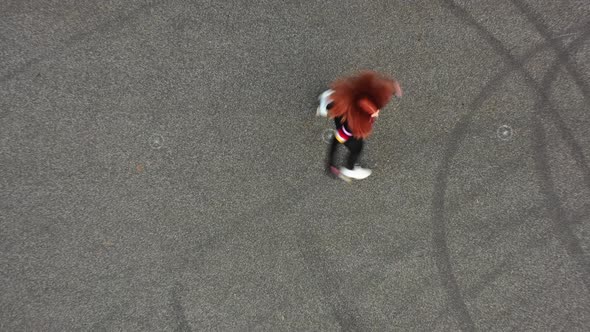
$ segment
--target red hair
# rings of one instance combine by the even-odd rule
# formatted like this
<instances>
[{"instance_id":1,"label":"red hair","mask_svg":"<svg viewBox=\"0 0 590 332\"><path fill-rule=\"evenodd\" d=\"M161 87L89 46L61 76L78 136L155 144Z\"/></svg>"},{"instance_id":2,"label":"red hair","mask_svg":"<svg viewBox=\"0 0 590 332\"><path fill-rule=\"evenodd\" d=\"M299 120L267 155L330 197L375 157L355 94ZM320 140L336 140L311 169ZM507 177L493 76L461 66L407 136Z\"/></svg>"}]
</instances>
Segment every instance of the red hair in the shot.
<instances>
[{"instance_id":1,"label":"red hair","mask_svg":"<svg viewBox=\"0 0 590 332\"><path fill-rule=\"evenodd\" d=\"M334 82L330 88L335 92L329 97L333 100L333 105L329 113L331 118L338 117L342 117L342 120L347 122L354 137L361 139L368 137L372 131L372 119L371 114L382 108L388 103L396 89L395 85L393 80L385 77L373 71L364 71L355 76L340 79Z\"/></svg>"}]
</instances>

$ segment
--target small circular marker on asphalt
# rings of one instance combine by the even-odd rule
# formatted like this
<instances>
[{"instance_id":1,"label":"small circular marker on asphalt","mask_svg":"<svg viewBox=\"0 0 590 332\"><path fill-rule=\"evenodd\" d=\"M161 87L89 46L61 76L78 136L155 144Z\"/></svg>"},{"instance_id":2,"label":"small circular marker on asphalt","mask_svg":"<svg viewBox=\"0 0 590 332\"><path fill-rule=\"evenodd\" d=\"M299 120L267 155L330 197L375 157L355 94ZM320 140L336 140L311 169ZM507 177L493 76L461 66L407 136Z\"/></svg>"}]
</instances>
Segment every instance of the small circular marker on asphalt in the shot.
<instances>
[{"instance_id":1,"label":"small circular marker on asphalt","mask_svg":"<svg viewBox=\"0 0 590 332\"><path fill-rule=\"evenodd\" d=\"M513 135L513 130L510 126L506 125L503 125L498 128L496 133L498 138L501 140L502 140L506 141L511 139Z\"/></svg>"},{"instance_id":2,"label":"small circular marker on asphalt","mask_svg":"<svg viewBox=\"0 0 590 332\"><path fill-rule=\"evenodd\" d=\"M149 143L152 148L155 149L160 149L163 145L163 137L159 134L153 134L149 139Z\"/></svg>"},{"instance_id":3,"label":"small circular marker on asphalt","mask_svg":"<svg viewBox=\"0 0 590 332\"><path fill-rule=\"evenodd\" d=\"M144 165L140 163L136 165L136 172L139 173L143 173L144 169Z\"/></svg>"},{"instance_id":4,"label":"small circular marker on asphalt","mask_svg":"<svg viewBox=\"0 0 590 332\"><path fill-rule=\"evenodd\" d=\"M334 130L332 129L325 129L322 133L322 135L321 136L323 141L327 144L329 144L332 139L334 134Z\"/></svg>"}]
</instances>

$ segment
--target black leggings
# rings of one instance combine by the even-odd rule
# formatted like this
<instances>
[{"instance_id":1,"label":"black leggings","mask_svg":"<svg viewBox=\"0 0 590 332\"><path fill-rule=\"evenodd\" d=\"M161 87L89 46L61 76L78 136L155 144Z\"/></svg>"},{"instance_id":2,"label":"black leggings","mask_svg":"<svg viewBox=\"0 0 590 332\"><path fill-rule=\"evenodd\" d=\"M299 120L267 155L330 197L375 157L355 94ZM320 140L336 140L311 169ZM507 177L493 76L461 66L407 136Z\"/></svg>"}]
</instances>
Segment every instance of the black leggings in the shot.
<instances>
[{"instance_id":1,"label":"black leggings","mask_svg":"<svg viewBox=\"0 0 590 332\"><path fill-rule=\"evenodd\" d=\"M346 165L347 168L352 170L353 169L361 154L364 142L362 139L358 139L351 137L343 144L349 149L349 154ZM330 145L328 155L328 167L333 166L334 164L334 158L339 144L341 144L334 136Z\"/></svg>"}]
</instances>

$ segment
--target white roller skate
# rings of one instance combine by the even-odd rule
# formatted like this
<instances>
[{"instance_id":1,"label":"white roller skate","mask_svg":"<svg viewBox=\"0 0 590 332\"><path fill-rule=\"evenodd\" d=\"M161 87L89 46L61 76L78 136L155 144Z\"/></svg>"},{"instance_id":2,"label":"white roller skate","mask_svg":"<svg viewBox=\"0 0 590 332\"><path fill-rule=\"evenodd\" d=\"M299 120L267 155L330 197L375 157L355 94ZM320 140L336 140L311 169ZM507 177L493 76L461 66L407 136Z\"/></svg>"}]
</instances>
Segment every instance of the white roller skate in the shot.
<instances>
[{"instance_id":1,"label":"white roller skate","mask_svg":"<svg viewBox=\"0 0 590 332\"><path fill-rule=\"evenodd\" d=\"M361 180L366 178L372 174L372 172L370 169L359 167L361 166L356 166L351 170L347 168L343 167L340 168L340 174L343 176L353 179L357 180Z\"/></svg>"},{"instance_id":2,"label":"white roller skate","mask_svg":"<svg viewBox=\"0 0 590 332\"><path fill-rule=\"evenodd\" d=\"M328 113L328 111L327 107L332 101L330 98L330 96L334 91L330 89L325 91L319 96L319 105L316 112L316 116L327 117Z\"/></svg>"}]
</instances>

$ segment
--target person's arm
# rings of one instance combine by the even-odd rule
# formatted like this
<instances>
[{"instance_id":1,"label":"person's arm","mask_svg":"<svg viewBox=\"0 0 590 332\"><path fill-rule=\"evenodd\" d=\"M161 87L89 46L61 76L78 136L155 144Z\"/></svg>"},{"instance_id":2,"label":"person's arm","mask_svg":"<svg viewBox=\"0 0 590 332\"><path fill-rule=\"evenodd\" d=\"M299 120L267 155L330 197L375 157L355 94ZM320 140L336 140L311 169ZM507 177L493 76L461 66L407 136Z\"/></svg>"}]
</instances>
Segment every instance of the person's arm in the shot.
<instances>
[{"instance_id":1,"label":"person's arm","mask_svg":"<svg viewBox=\"0 0 590 332\"><path fill-rule=\"evenodd\" d=\"M395 91L394 95L399 98L401 98L403 94L403 93L402 89L398 81L394 81L394 87Z\"/></svg>"},{"instance_id":2,"label":"person's arm","mask_svg":"<svg viewBox=\"0 0 590 332\"><path fill-rule=\"evenodd\" d=\"M378 115L379 111L373 103L367 98L362 99L358 101L358 106L365 112L369 114L374 117Z\"/></svg>"}]
</instances>

